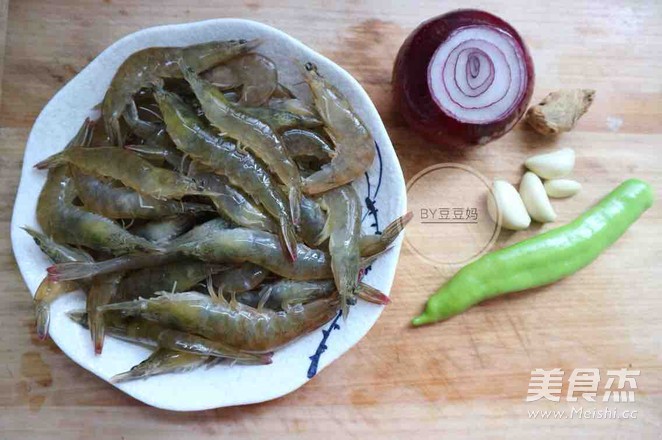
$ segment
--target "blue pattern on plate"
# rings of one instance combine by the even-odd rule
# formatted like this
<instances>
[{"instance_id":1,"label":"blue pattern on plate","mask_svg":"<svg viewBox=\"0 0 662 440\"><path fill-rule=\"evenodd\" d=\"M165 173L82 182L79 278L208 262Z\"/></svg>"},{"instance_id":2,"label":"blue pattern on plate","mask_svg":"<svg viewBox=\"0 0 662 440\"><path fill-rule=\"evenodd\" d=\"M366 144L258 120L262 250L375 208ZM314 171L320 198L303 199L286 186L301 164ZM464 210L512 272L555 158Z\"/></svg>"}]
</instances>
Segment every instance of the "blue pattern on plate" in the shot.
<instances>
[{"instance_id":1,"label":"blue pattern on plate","mask_svg":"<svg viewBox=\"0 0 662 440\"><path fill-rule=\"evenodd\" d=\"M378 210L376 206L377 198L382 182L383 165L381 152L377 142L375 144L378 162L378 176L373 194L370 177L366 171L365 175L367 186L367 195L365 199L366 212L361 220L363 221L369 216L373 217L370 226L374 228L376 236L382 233L379 227ZM341 329L338 323L341 316L340 310L337 315L331 323L328 329L323 329L322 332L323 337L314 354L309 357L311 363L307 372L307 377L310 379L317 374L318 366L321 356L325 352L328 347L326 343L332 331ZM371 271L371 266L367 266L364 271L364 275Z\"/></svg>"}]
</instances>

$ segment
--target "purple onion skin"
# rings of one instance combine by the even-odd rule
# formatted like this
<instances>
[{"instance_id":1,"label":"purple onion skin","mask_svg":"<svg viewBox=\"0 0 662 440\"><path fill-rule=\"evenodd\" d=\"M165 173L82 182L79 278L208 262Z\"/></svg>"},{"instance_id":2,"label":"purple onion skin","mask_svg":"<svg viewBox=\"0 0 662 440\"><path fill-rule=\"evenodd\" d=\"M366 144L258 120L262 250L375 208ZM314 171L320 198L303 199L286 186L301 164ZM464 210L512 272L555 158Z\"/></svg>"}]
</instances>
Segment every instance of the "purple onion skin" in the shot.
<instances>
[{"instance_id":1,"label":"purple onion skin","mask_svg":"<svg viewBox=\"0 0 662 440\"><path fill-rule=\"evenodd\" d=\"M484 11L468 9L460 9L435 17L419 25L407 38L401 47L395 61L393 73L393 91L396 105L411 128L420 133L427 139L439 145L450 147L465 147L485 143L498 138L510 131L523 115L528 107L534 89L534 68L532 59L524 42L515 29L502 19ZM448 115L440 109L433 99L429 88L427 75L428 65L437 48L459 27L485 25L494 27L509 34L521 47L527 72L526 90L510 111L499 119L489 123L478 124L462 122Z\"/></svg>"}]
</instances>

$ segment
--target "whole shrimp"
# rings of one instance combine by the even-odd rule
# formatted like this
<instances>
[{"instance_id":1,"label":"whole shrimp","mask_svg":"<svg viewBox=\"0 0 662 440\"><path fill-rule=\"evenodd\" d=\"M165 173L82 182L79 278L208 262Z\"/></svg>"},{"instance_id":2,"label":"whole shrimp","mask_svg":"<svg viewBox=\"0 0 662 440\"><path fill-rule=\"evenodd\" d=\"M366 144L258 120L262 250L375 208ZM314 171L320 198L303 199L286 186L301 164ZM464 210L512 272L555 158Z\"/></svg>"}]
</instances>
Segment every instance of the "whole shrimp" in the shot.
<instances>
[{"instance_id":1,"label":"whole shrimp","mask_svg":"<svg viewBox=\"0 0 662 440\"><path fill-rule=\"evenodd\" d=\"M297 257L294 262L285 256L277 235L262 231L238 227L233 229L226 229L210 232L206 239L187 241L182 240L175 244L168 246L168 252L174 252L209 262L218 263L236 263L249 262L263 267L274 273L287 278L303 280L324 279L331 277L331 267L328 254L322 251L310 248L303 244L298 244L295 250Z\"/></svg>"},{"instance_id":2,"label":"whole shrimp","mask_svg":"<svg viewBox=\"0 0 662 440\"><path fill-rule=\"evenodd\" d=\"M257 353L269 352L281 347L319 327L335 316L337 308L337 299L324 299L293 307L287 311L279 312L264 309L260 310L238 303L233 306L219 296L220 300L197 292L187 292L174 294L164 293L152 299L141 299L134 301L107 305L99 308L103 311L117 311L130 315L136 315L159 323L163 323L183 331L198 334L211 340L217 341L240 350Z\"/></svg>"},{"instance_id":3,"label":"whole shrimp","mask_svg":"<svg viewBox=\"0 0 662 440\"><path fill-rule=\"evenodd\" d=\"M131 102L133 95L142 88L161 81L161 78L174 78L182 77L177 62L182 59L196 72L201 72L241 54L248 52L259 44L259 40L232 40L230 41L217 41L185 47L155 47L144 49L133 54L124 61L114 76L102 102L102 113L107 133L112 144L120 144L124 141L120 128L120 117L124 115L127 105Z\"/></svg>"},{"instance_id":4,"label":"whole shrimp","mask_svg":"<svg viewBox=\"0 0 662 440\"><path fill-rule=\"evenodd\" d=\"M214 212L211 206L199 203L184 202L172 200L160 200L150 196L142 194L130 188L116 185L109 181L85 174L73 167L72 174L79 197L87 209L112 219L156 219L166 216L185 213Z\"/></svg>"},{"instance_id":5,"label":"whole shrimp","mask_svg":"<svg viewBox=\"0 0 662 440\"><path fill-rule=\"evenodd\" d=\"M320 206L327 212L327 220L323 230L317 240L318 244L329 238L329 252L331 256L331 265L336 286L339 292L341 300L340 305L345 320L349 311L348 305L355 303L355 293L358 281L360 266L360 256L359 243L361 231L361 208L359 198L351 185L344 185L324 193L320 200Z\"/></svg>"},{"instance_id":6,"label":"whole shrimp","mask_svg":"<svg viewBox=\"0 0 662 440\"><path fill-rule=\"evenodd\" d=\"M105 325L103 315L98 311L98 307L109 303L116 294L118 290L120 282L125 274L121 272L117 272L111 274L103 275L94 279L93 280L87 298L86 308L88 317L88 324L94 346L95 354L101 354L103 347L105 332Z\"/></svg>"},{"instance_id":7,"label":"whole shrimp","mask_svg":"<svg viewBox=\"0 0 662 440\"><path fill-rule=\"evenodd\" d=\"M116 338L130 342L182 352L200 355L226 358L266 364L271 363L271 353L267 353L258 355L231 347L221 342L210 340L200 336L172 329L158 323L139 318L128 318L122 313L104 311L103 316L108 334ZM78 310L74 310L67 313L71 320L86 328L89 328L87 312ZM116 306L112 304L100 308Z\"/></svg>"},{"instance_id":8,"label":"whole shrimp","mask_svg":"<svg viewBox=\"0 0 662 440\"><path fill-rule=\"evenodd\" d=\"M181 373L191 371L205 364L209 363L210 357L191 353L183 352L161 348L158 348L146 359L133 367L128 371L114 375L110 380L113 383L121 383L133 380L144 379L157 375L171 373Z\"/></svg>"},{"instance_id":9,"label":"whole shrimp","mask_svg":"<svg viewBox=\"0 0 662 440\"><path fill-rule=\"evenodd\" d=\"M73 204L76 194L73 182L67 172L67 167L59 167L51 172L38 200L37 211L37 218L43 230L59 242L88 247L117 254L129 253L138 250L149 252L156 252L161 251L159 247L140 237L135 236L127 231L111 220L83 209Z\"/></svg>"},{"instance_id":10,"label":"whole shrimp","mask_svg":"<svg viewBox=\"0 0 662 440\"><path fill-rule=\"evenodd\" d=\"M327 298L337 291L333 280L307 281L298 281L286 279L282 279L277 281L263 286L261 290L244 292L236 294L236 300L243 304L262 310L263 307L273 310L287 310L291 307L297 304L305 304L318 299Z\"/></svg>"},{"instance_id":11,"label":"whole shrimp","mask_svg":"<svg viewBox=\"0 0 662 440\"><path fill-rule=\"evenodd\" d=\"M155 292L164 291L176 292L187 291L191 289L211 275L227 270L226 266L215 264L210 264L198 261L185 259L159 266L144 268L128 273L121 281L113 302L118 302L136 299L140 297L147 298L153 296Z\"/></svg>"},{"instance_id":12,"label":"whole shrimp","mask_svg":"<svg viewBox=\"0 0 662 440\"><path fill-rule=\"evenodd\" d=\"M215 218L197 226L184 234L169 241L166 247L166 252L159 254L152 254L136 253L98 262L70 263L55 264L47 269L50 279L57 281L73 280L90 277L121 271L136 270L141 268L158 266L171 263L180 260L182 255L177 252L177 247L187 244L190 246L207 239L214 231L227 228L228 222L220 218ZM168 253L167 249L172 249Z\"/></svg>"},{"instance_id":13,"label":"whole shrimp","mask_svg":"<svg viewBox=\"0 0 662 440\"><path fill-rule=\"evenodd\" d=\"M304 77L312 92L315 105L325 125L326 131L335 146L336 156L320 170L305 178L303 184L303 191L309 194L318 194L353 181L364 174L373 162L376 152L374 139L365 125L355 113L347 100L339 91L320 76L315 65L307 63L304 70Z\"/></svg>"},{"instance_id":14,"label":"whole shrimp","mask_svg":"<svg viewBox=\"0 0 662 440\"><path fill-rule=\"evenodd\" d=\"M217 212L222 216L241 226L273 232L279 230L271 217L264 213L263 208L232 185L227 177L214 173L213 169L184 155L175 148L162 145L158 146L153 145L131 145L126 148L151 158L162 158L175 169L195 180L202 189L217 194L209 198L216 208Z\"/></svg>"},{"instance_id":15,"label":"whole shrimp","mask_svg":"<svg viewBox=\"0 0 662 440\"><path fill-rule=\"evenodd\" d=\"M271 217L264 213L263 209L241 191L231 185L227 177L214 173L211 168L184 155L174 147L157 146L153 145L131 145L126 148L151 158L161 158L178 171L194 179L201 189L216 194L208 197L220 215L241 226L273 232L279 230Z\"/></svg>"},{"instance_id":16,"label":"whole shrimp","mask_svg":"<svg viewBox=\"0 0 662 440\"><path fill-rule=\"evenodd\" d=\"M220 215L230 220L240 226L262 230L274 233L279 231L279 227L270 216L265 213L261 205L257 204L238 189L231 185L227 177L214 173L205 166L196 161L192 161L188 169L188 176L192 178L205 190L216 193L217 195L209 197Z\"/></svg>"},{"instance_id":17,"label":"whole shrimp","mask_svg":"<svg viewBox=\"0 0 662 440\"><path fill-rule=\"evenodd\" d=\"M250 153L241 151L236 144L228 139L219 137L210 132L189 106L184 103L178 96L159 88L155 93L155 97L162 111L168 132L180 150L213 169L217 173L227 176L231 184L243 189L259 201L270 214L279 221L280 235L290 258L295 259L296 236L293 225L287 209L287 204L281 194L279 189L268 173Z\"/></svg>"},{"instance_id":18,"label":"whole shrimp","mask_svg":"<svg viewBox=\"0 0 662 440\"><path fill-rule=\"evenodd\" d=\"M260 290L248 291L236 294L236 300L243 304L260 309L264 307L274 310L286 310L297 304L306 304L312 301L333 296L337 291L333 280L307 281L299 281L283 279L266 285ZM357 296L361 299L376 304L385 305L390 302L390 298L378 290L364 283L359 283L357 290Z\"/></svg>"},{"instance_id":19,"label":"whole shrimp","mask_svg":"<svg viewBox=\"0 0 662 440\"><path fill-rule=\"evenodd\" d=\"M48 336L50 317L50 306L54 300L65 294L81 288L86 292L89 288L89 281L85 280L56 282L45 277L36 290L34 299L37 336L43 340ZM69 246L57 243L46 235L27 227L22 227L33 239L39 247L54 263L75 262L94 262L93 258L85 251Z\"/></svg>"},{"instance_id":20,"label":"whole shrimp","mask_svg":"<svg viewBox=\"0 0 662 440\"><path fill-rule=\"evenodd\" d=\"M129 150L115 147L106 147L84 148L75 147L66 149L35 165L36 169L54 168L66 163L70 163L87 174L105 176L118 180L126 186L144 194L160 200L179 199L187 195L213 195L215 194L200 190L197 184L191 179L173 171L157 167Z\"/></svg>"},{"instance_id":21,"label":"whole shrimp","mask_svg":"<svg viewBox=\"0 0 662 440\"><path fill-rule=\"evenodd\" d=\"M148 252L157 252L159 248L146 240L131 234L109 219L87 211L73 204L77 194L67 166L57 166L49 171L46 182L40 194L37 204L37 219L44 232L58 242L85 246L118 254L141 250ZM65 148L63 152L87 148L75 148L74 145L86 146L90 142L93 125L92 121L86 120L81 129Z\"/></svg>"},{"instance_id":22,"label":"whole shrimp","mask_svg":"<svg viewBox=\"0 0 662 440\"><path fill-rule=\"evenodd\" d=\"M183 67L182 71L199 101L207 119L222 132L235 139L246 149L251 151L269 167L289 189L289 200L292 219L296 225L299 219L298 207L301 194L301 178L297 167L286 151L279 137L268 124L242 111L240 107L229 102L220 90L198 76L189 67Z\"/></svg>"}]
</instances>

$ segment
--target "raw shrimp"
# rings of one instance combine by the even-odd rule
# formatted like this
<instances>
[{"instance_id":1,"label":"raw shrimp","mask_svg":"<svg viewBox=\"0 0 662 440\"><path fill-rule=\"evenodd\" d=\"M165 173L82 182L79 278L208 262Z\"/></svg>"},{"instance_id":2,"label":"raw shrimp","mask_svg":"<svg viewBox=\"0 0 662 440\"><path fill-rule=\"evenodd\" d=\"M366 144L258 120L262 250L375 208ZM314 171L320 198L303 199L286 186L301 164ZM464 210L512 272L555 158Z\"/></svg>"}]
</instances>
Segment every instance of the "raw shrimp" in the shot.
<instances>
[{"instance_id":1,"label":"raw shrimp","mask_svg":"<svg viewBox=\"0 0 662 440\"><path fill-rule=\"evenodd\" d=\"M74 168L71 172L80 198L86 208L91 211L112 219L156 219L166 216L184 213L213 212L213 208L209 205L171 200L160 200L140 193L130 188L115 185L113 182L82 173Z\"/></svg>"},{"instance_id":2,"label":"raw shrimp","mask_svg":"<svg viewBox=\"0 0 662 440\"><path fill-rule=\"evenodd\" d=\"M332 277L329 255L324 252L316 249L312 249L303 244L298 244L295 249L297 256L296 260L292 261L284 256L283 249L277 236L267 232L237 227L233 229L217 230L209 233L206 239L185 242L181 241L179 245L169 246L170 251L176 252L208 262L225 263L235 263L250 262L264 267L270 271L286 278L302 280L325 279Z\"/></svg>"},{"instance_id":3,"label":"raw shrimp","mask_svg":"<svg viewBox=\"0 0 662 440\"><path fill-rule=\"evenodd\" d=\"M301 115L286 111L264 107L242 107L243 112L268 124L271 128L277 132L297 127L314 128L324 124L319 118L313 116Z\"/></svg>"},{"instance_id":4,"label":"raw shrimp","mask_svg":"<svg viewBox=\"0 0 662 440\"><path fill-rule=\"evenodd\" d=\"M173 199L180 199L186 195L215 195L200 190L194 181L189 178L170 170L157 167L129 150L115 147L97 147L93 148L71 148L58 153L34 166L39 169L56 167L69 162L87 174L105 176L118 180L126 186L144 194L160 200Z\"/></svg>"},{"instance_id":5,"label":"raw shrimp","mask_svg":"<svg viewBox=\"0 0 662 440\"><path fill-rule=\"evenodd\" d=\"M202 189L217 194L209 197L219 214L241 226L273 232L279 231L273 219L263 212L261 206L257 205L242 192L231 185L227 177L214 173L212 168L183 155L175 148L142 145L137 145L126 147L143 155L155 158L159 157L163 159L177 170L194 179Z\"/></svg>"},{"instance_id":6,"label":"raw shrimp","mask_svg":"<svg viewBox=\"0 0 662 440\"><path fill-rule=\"evenodd\" d=\"M292 129L282 133L282 140L290 154L293 158L304 158L311 157L323 164L327 163L336 156L335 152L322 136L312 131L300 129Z\"/></svg>"},{"instance_id":7,"label":"raw shrimp","mask_svg":"<svg viewBox=\"0 0 662 440\"><path fill-rule=\"evenodd\" d=\"M208 277L222 271L227 270L226 266L215 264L210 264L193 260L183 260L159 266L140 269L127 274L122 280L113 302L118 302L136 299L140 297L147 298L153 296L155 292L164 291L178 292L190 290Z\"/></svg>"},{"instance_id":8,"label":"raw shrimp","mask_svg":"<svg viewBox=\"0 0 662 440\"><path fill-rule=\"evenodd\" d=\"M107 133L112 144L118 144L123 142L119 121L134 94L142 88L160 82L162 78L174 78L182 77L177 62L182 59L196 72L201 72L241 54L248 52L259 44L259 40L233 40L211 42L185 47L154 47L141 50L128 57L118 69L104 97L102 104L102 113Z\"/></svg>"},{"instance_id":9,"label":"raw shrimp","mask_svg":"<svg viewBox=\"0 0 662 440\"><path fill-rule=\"evenodd\" d=\"M262 207L254 203L242 192L231 185L227 177L208 171L203 170L207 167L193 160L188 168L188 176L194 179L200 186L206 190L216 193L218 195L209 197L220 215L229 219L237 225L276 233L279 229L271 217L264 213Z\"/></svg>"},{"instance_id":10,"label":"raw shrimp","mask_svg":"<svg viewBox=\"0 0 662 440\"><path fill-rule=\"evenodd\" d=\"M324 165L320 170L305 178L303 184L304 191L309 194L318 194L353 181L364 174L373 162L376 152L374 139L365 125L355 113L347 100L341 93L318 74L316 66L311 63L306 63L304 71L304 76L311 89L315 105L325 125L326 131L335 146L336 155L329 164Z\"/></svg>"},{"instance_id":11,"label":"raw shrimp","mask_svg":"<svg viewBox=\"0 0 662 440\"><path fill-rule=\"evenodd\" d=\"M116 338L131 342L183 352L201 355L227 358L240 360L253 361L264 364L271 364L271 352L259 355L238 350L220 342L210 340L203 337L171 329L158 323L138 318L125 318L122 313L105 311L103 315L107 333ZM84 327L89 328L87 312L76 310L67 313L70 319ZM112 304L104 307L114 307Z\"/></svg>"},{"instance_id":12,"label":"raw shrimp","mask_svg":"<svg viewBox=\"0 0 662 440\"><path fill-rule=\"evenodd\" d=\"M236 295L236 299L242 303L260 309L264 307L274 310L286 310L297 304L305 304L315 300L329 297L338 291L333 280L311 281L299 281L283 279L267 285L260 290L243 292ZM364 283L359 283L357 290L357 296L366 301L382 305L389 304L390 298L378 290Z\"/></svg>"},{"instance_id":13,"label":"raw shrimp","mask_svg":"<svg viewBox=\"0 0 662 440\"><path fill-rule=\"evenodd\" d=\"M299 281L284 279L265 285L260 291L250 291L237 294L236 298L239 302L261 310L263 306L273 310L287 310L296 304L305 304L318 299L327 298L337 291L333 280L309 281Z\"/></svg>"},{"instance_id":14,"label":"raw shrimp","mask_svg":"<svg viewBox=\"0 0 662 440\"><path fill-rule=\"evenodd\" d=\"M243 112L241 108L229 102L222 93L211 84L197 76L190 68L183 67L184 77L189 83L199 101L207 119L220 130L236 140L245 148L250 150L270 168L289 189L289 200L292 220L297 224L299 217L298 207L301 194L301 178L297 167L286 151L279 137L269 125L262 121Z\"/></svg>"},{"instance_id":15,"label":"raw shrimp","mask_svg":"<svg viewBox=\"0 0 662 440\"><path fill-rule=\"evenodd\" d=\"M37 288L34 298L35 310L36 326L38 337L43 340L47 337L50 320L50 307L53 301L63 295L81 288L86 292L89 288L89 284L86 280L57 282L45 277ZM54 263L75 262L94 262L93 258L85 251L65 245L56 242L46 235L27 227L22 227L34 240L39 247Z\"/></svg>"},{"instance_id":16,"label":"raw shrimp","mask_svg":"<svg viewBox=\"0 0 662 440\"><path fill-rule=\"evenodd\" d=\"M327 220L323 230L317 240L318 245L329 238L329 250L334 279L340 295L341 300L340 305L345 319L349 311L348 305L355 303L355 292L358 281L360 266L360 259L359 242L361 230L361 208L359 198L351 185L345 185L326 192L321 196L320 205L327 213Z\"/></svg>"},{"instance_id":17,"label":"raw shrimp","mask_svg":"<svg viewBox=\"0 0 662 440\"><path fill-rule=\"evenodd\" d=\"M83 209L72 204L76 196L75 188L66 166L62 166L50 171L45 185L39 197L37 207L37 218L43 230L54 239L59 242L77 245L81 245L115 254L122 254L140 250L148 252L156 252L161 251L157 246L142 238L133 235L111 220Z\"/></svg>"},{"instance_id":18,"label":"raw shrimp","mask_svg":"<svg viewBox=\"0 0 662 440\"><path fill-rule=\"evenodd\" d=\"M245 263L240 266L220 273L212 277L212 284L216 287L218 295L223 295L227 292L231 293L233 299L236 293L243 292L253 289L260 285L269 274L269 271L262 267L251 263Z\"/></svg>"},{"instance_id":19,"label":"raw shrimp","mask_svg":"<svg viewBox=\"0 0 662 440\"><path fill-rule=\"evenodd\" d=\"M194 228L186 233L170 241L166 247L166 251L162 254L133 254L102 261L90 263L66 263L53 265L47 269L50 278L56 281L71 280L95 276L120 271L136 270L147 267L152 267L170 263L181 259L181 255L177 251L177 247L187 244L194 245L204 240L216 230L228 228L228 222L220 218L215 218Z\"/></svg>"},{"instance_id":20,"label":"raw shrimp","mask_svg":"<svg viewBox=\"0 0 662 440\"><path fill-rule=\"evenodd\" d=\"M241 188L251 195L264 206L267 211L279 221L280 233L286 251L293 260L297 256L294 251L296 244L296 237L291 219L288 213L286 204L279 189L267 171L249 153L241 151L234 142L227 139L217 137L204 127L201 121L194 113L178 96L163 90L156 90L155 97L160 106L169 133L179 149L204 164L213 168L215 172L227 176L231 184Z\"/></svg>"},{"instance_id":21,"label":"raw shrimp","mask_svg":"<svg viewBox=\"0 0 662 440\"><path fill-rule=\"evenodd\" d=\"M96 355L101 354L103 347L105 332L105 327L103 315L98 311L98 307L109 303L117 293L121 280L124 275L122 271L98 277L93 280L88 294L86 307L88 318L88 323Z\"/></svg>"},{"instance_id":22,"label":"raw shrimp","mask_svg":"<svg viewBox=\"0 0 662 440\"><path fill-rule=\"evenodd\" d=\"M175 238L180 236L192 228L195 223L195 217L187 214L181 214L174 216L150 221L143 224L131 227L130 232L137 236L142 237L157 245L165 245Z\"/></svg>"},{"instance_id":23,"label":"raw shrimp","mask_svg":"<svg viewBox=\"0 0 662 440\"><path fill-rule=\"evenodd\" d=\"M218 341L241 350L258 353L270 352L300 337L321 326L335 316L337 309L337 299L324 299L290 308L287 312L276 312L264 309L260 311L248 306L238 303L232 306L227 301L214 299L210 296L196 292L189 292L172 294L164 293L154 298L114 304L101 307L102 311L117 311L138 316L171 326L182 331L198 334L211 340Z\"/></svg>"},{"instance_id":24,"label":"raw shrimp","mask_svg":"<svg viewBox=\"0 0 662 440\"><path fill-rule=\"evenodd\" d=\"M133 367L128 371L113 376L110 380L113 383L121 383L133 380L142 379L157 375L171 373L181 373L191 371L209 362L209 357L196 354L171 350L163 348L160 348L155 351L146 359Z\"/></svg>"},{"instance_id":25,"label":"raw shrimp","mask_svg":"<svg viewBox=\"0 0 662 440\"><path fill-rule=\"evenodd\" d=\"M241 87L241 96L239 101L240 105L257 106L264 104L277 88L278 82L277 69L275 63L265 56L258 54L247 54L211 69L203 75L205 79L221 89L231 89Z\"/></svg>"}]
</instances>

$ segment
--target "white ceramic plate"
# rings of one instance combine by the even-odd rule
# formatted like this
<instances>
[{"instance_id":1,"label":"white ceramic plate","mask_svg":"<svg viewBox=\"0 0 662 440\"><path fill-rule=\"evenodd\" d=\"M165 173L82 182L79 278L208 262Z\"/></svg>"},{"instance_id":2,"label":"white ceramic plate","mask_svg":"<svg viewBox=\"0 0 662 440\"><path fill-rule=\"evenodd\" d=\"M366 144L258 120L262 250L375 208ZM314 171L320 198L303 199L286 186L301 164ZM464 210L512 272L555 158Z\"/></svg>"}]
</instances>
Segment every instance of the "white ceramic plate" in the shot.
<instances>
[{"instance_id":1,"label":"white ceramic plate","mask_svg":"<svg viewBox=\"0 0 662 440\"><path fill-rule=\"evenodd\" d=\"M301 82L295 69L283 69L294 60L316 62L321 73L343 92L369 127L376 141L379 155L366 176L354 183L364 203L363 233L375 233L406 210L406 194L403 176L395 153L377 111L363 88L343 69L285 33L260 23L237 19L218 19L193 23L149 28L124 37L103 52L54 96L38 117L29 136L11 226L13 250L25 282L33 295L50 263L26 233L19 228L25 225L38 229L35 214L37 199L47 174L32 168L35 163L62 149L94 106L100 102L118 66L132 53L151 46L181 46L216 40L262 37L264 41L258 51L271 57L279 66L280 81L286 84ZM119 389L147 404L168 410L189 411L261 402L279 397L297 389L359 341L375 323L382 311L382 307L360 302L353 309L347 322L337 319L275 353L271 366L218 366L182 374L172 374L116 385ZM107 381L114 375L130 368L148 356L149 350L111 338L106 338L103 354L95 357L88 332L67 319L65 311L84 307L84 295L80 292L62 298L53 304L50 334L55 343L76 363ZM390 290L395 272L401 241L400 237L394 250L376 262L364 280L387 294ZM306 93L305 89L294 87L296 93Z\"/></svg>"}]
</instances>

